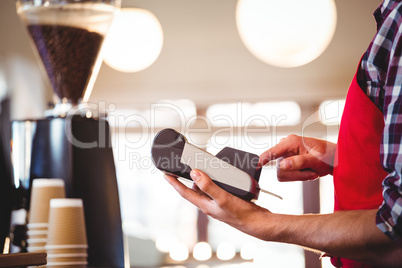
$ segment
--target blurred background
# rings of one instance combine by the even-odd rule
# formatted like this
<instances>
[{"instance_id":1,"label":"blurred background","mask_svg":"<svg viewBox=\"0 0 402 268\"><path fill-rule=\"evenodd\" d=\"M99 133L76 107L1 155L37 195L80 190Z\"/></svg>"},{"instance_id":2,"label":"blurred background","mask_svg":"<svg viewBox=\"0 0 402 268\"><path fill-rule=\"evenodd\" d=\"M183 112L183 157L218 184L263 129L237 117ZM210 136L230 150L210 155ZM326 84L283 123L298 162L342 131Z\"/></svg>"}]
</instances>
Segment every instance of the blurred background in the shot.
<instances>
[{"instance_id":1,"label":"blurred background","mask_svg":"<svg viewBox=\"0 0 402 268\"><path fill-rule=\"evenodd\" d=\"M246 1L220 0L123 0L119 20L113 25L104 49L105 58L94 86L89 102L106 109L113 134L112 140L117 172L123 226L132 267L155 267L166 266L189 267L259 267L263 264L275 267L329 267L328 260L319 261L319 256L296 246L260 241L239 232L200 213L197 209L183 200L166 182L152 163L150 149L155 133L168 126L185 134L189 141L215 154L224 147L228 146L259 154L277 143L281 138L293 133L321 138L336 142L345 95L360 58L367 48L376 30L373 13L380 0L330 1L291 1L284 5L261 6L260 10L266 20L252 21L246 14L253 5ZM10 96L12 120L41 118L53 98L52 90L37 61L25 29L18 18L13 0L1 0L0 7L0 97ZM260 181L261 187L282 196L283 201L262 193L257 203L273 212L291 214L314 213L331 213L333 203L332 178L328 176L313 182L277 183L275 163L264 167ZM262 37L263 50L253 44L256 36ZM307 39L298 43L291 38L301 36ZM310 4L322 9L304 8ZM259 18L259 14L250 17Z\"/></svg>"}]
</instances>

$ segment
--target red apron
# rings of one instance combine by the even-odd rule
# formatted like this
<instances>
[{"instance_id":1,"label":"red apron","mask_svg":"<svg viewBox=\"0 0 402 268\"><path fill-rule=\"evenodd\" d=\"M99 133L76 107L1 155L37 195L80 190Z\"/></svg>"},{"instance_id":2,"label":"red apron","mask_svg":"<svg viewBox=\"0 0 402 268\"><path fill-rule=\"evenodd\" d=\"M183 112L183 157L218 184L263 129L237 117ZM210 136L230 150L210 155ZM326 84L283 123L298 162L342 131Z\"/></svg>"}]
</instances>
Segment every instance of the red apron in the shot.
<instances>
[{"instance_id":1,"label":"red apron","mask_svg":"<svg viewBox=\"0 0 402 268\"><path fill-rule=\"evenodd\" d=\"M333 175L334 179L335 201L335 211L369 209L376 209L381 205L383 200L382 193L382 182L387 174L381 166L380 157L380 146L384 124L383 114L362 90L357 82L355 75L348 92L340 126L338 141L335 156L334 170ZM332 258L332 264L337 267L348 267L367 268L372 266L341 258Z\"/></svg>"}]
</instances>

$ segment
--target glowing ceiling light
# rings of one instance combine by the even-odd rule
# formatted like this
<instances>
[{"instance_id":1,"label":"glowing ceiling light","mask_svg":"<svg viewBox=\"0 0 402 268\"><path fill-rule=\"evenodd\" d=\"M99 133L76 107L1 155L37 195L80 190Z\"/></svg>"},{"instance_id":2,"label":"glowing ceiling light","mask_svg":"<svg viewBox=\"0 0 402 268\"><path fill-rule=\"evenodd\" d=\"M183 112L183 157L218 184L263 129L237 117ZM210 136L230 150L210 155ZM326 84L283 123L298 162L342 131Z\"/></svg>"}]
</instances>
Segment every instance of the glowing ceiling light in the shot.
<instances>
[{"instance_id":1,"label":"glowing ceiling light","mask_svg":"<svg viewBox=\"0 0 402 268\"><path fill-rule=\"evenodd\" d=\"M217 258L221 260L229 260L235 257L236 253L234 245L228 242L223 242L218 245L216 255L217 253Z\"/></svg>"},{"instance_id":2,"label":"glowing ceiling light","mask_svg":"<svg viewBox=\"0 0 402 268\"><path fill-rule=\"evenodd\" d=\"M269 64L280 67L295 67L300 66L312 61L322 54L329 44L334 34L336 26L336 8L334 0L306 0L302 1L298 0L281 1L271 0L238 0L236 10L236 19L238 31L243 42L249 51L260 60Z\"/></svg>"},{"instance_id":3,"label":"glowing ceiling light","mask_svg":"<svg viewBox=\"0 0 402 268\"><path fill-rule=\"evenodd\" d=\"M189 256L189 251L186 245L183 243L177 242L179 243L174 244L169 254L169 255L174 261L178 261L178 262L187 260Z\"/></svg>"},{"instance_id":4,"label":"glowing ceiling light","mask_svg":"<svg viewBox=\"0 0 402 268\"><path fill-rule=\"evenodd\" d=\"M194 246L193 253L193 257L197 260L201 261L205 261L211 258L212 254L212 250L210 245L208 243L204 242L199 242Z\"/></svg>"},{"instance_id":5,"label":"glowing ceiling light","mask_svg":"<svg viewBox=\"0 0 402 268\"><path fill-rule=\"evenodd\" d=\"M109 33L105 42L104 62L111 67L122 72L137 72L147 68L155 62L161 52L163 44L163 33L162 28L157 18L148 10L137 8L123 8L116 16L114 20Z\"/></svg>"},{"instance_id":6,"label":"glowing ceiling light","mask_svg":"<svg viewBox=\"0 0 402 268\"><path fill-rule=\"evenodd\" d=\"M246 260L250 260L254 259L255 256L258 249L257 245L255 243L249 242L245 242L241 247L240 255L242 259Z\"/></svg>"},{"instance_id":7,"label":"glowing ceiling light","mask_svg":"<svg viewBox=\"0 0 402 268\"><path fill-rule=\"evenodd\" d=\"M165 253L169 253L173 247L174 245L178 243L178 238L173 235L166 234L164 235L160 235L156 240L156 248L160 251Z\"/></svg>"}]
</instances>

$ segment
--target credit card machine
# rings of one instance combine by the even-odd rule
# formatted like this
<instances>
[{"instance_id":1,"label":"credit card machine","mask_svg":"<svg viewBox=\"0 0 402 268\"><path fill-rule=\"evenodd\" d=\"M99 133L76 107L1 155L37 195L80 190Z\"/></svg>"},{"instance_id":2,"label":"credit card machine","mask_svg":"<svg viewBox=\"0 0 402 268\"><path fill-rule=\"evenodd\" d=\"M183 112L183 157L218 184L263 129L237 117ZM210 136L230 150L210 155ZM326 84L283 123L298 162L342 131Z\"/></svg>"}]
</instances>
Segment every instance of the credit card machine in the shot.
<instances>
[{"instance_id":1,"label":"credit card machine","mask_svg":"<svg viewBox=\"0 0 402 268\"><path fill-rule=\"evenodd\" d=\"M165 129L156 134L153 143L151 151L153 161L156 167L163 172L187 179L191 180L190 173L192 169L198 169L208 174L213 181L220 187L230 193L238 197L249 201L258 199L260 188L258 183L261 171L261 168L257 168L259 160L258 155L227 147L223 149L215 156L188 142L186 138L180 133L172 129Z\"/></svg>"}]
</instances>

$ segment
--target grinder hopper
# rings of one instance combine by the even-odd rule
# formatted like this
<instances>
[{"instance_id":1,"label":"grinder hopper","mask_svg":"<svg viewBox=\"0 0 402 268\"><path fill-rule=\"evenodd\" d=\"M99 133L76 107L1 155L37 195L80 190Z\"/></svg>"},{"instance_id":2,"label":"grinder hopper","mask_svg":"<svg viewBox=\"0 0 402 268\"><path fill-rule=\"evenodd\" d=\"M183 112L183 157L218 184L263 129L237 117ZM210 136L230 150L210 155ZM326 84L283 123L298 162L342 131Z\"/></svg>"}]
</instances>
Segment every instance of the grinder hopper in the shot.
<instances>
[{"instance_id":1,"label":"grinder hopper","mask_svg":"<svg viewBox=\"0 0 402 268\"><path fill-rule=\"evenodd\" d=\"M110 27L114 14L120 3L119 0L97 0L93 1L85 0L18 0L17 5L17 12L26 27L35 48L55 93L55 103L69 103L74 106L82 101L87 103L102 61L101 53L101 47L106 34Z\"/></svg>"}]
</instances>

